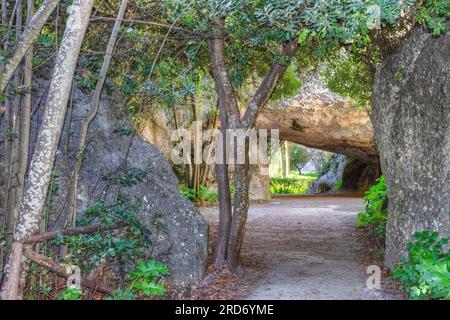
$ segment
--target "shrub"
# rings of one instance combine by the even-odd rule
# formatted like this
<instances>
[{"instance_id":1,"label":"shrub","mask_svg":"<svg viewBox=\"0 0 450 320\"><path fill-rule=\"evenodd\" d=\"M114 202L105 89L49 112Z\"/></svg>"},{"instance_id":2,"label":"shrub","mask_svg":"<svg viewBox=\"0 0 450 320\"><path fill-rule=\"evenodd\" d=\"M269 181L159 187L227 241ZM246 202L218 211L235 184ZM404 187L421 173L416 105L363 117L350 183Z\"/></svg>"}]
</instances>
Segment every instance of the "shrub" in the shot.
<instances>
[{"instance_id":1,"label":"shrub","mask_svg":"<svg viewBox=\"0 0 450 320\"><path fill-rule=\"evenodd\" d=\"M424 231L422 232L416 232L413 236L414 242L407 243L408 258L403 257L400 263L394 270L392 275L394 279L400 279L402 289L408 293L411 299L443 299L450 300L450 250L444 251L444 247L448 242L448 238L440 238L438 232L430 232Z\"/></svg>"},{"instance_id":2,"label":"shrub","mask_svg":"<svg viewBox=\"0 0 450 320\"><path fill-rule=\"evenodd\" d=\"M315 175L307 175L309 176L304 175L297 177L286 177L282 178L276 177L270 177L270 190L272 194L303 194L307 191L309 184L313 181L317 179L317 174Z\"/></svg>"},{"instance_id":3,"label":"shrub","mask_svg":"<svg viewBox=\"0 0 450 320\"><path fill-rule=\"evenodd\" d=\"M143 257L148 245L148 232L140 222L137 215L137 205L133 203L123 196L119 196L118 202L107 205L105 202L99 201L87 207L82 218L78 219L77 226L86 226L95 224L99 224L104 228L110 228L119 223L124 223L121 227L96 233L57 237L52 241L54 245L59 245L63 244L67 246L70 254L65 257L64 262L77 265L85 272L103 264L116 261L122 262L127 261L134 261Z\"/></svg>"},{"instance_id":4,"label":"shrub","mask_svg":"<svg viewBox=\"0 0 450 320\"><path fill-rule=\"evenodd\" d=\"M73 287L68 287L70 288L66 288L60 293L59 294L57 298L59 300L80 300L82 296L82 292L80 289Z\"/></svg>"},{"instance_id":5,"label":"shrub","mask_svg":"<svg viewBox=\"0 0 450 320\"><path fill-rule=\"evenodd\" d=\"M190 188L183 184L181 184L177 186L179 190L181 195L188 200L194 202L205 202L209 204L213 204L217 203L218 199L218 192L214 190L209 189L205 186L204 185L200 185L199 192L196 198L195 190L192 188Z\"/></svg>"},{"instance_id":6,"label":"shrub","mask_svg":"<svg viewBox=\"0 0 450 320\"><path fill-rule=\"evenodd\" d=\"M131 291L137 294L141 294L147 297L152 296L161 296L165 294L166 290L163 282L161 282L161 277L169 275L169 269L164 263L153 260L150 260L146 263L141 263L137 265L135 271L130 273L131 281Z\"/></svg>"},{"instance_id":7,"label":"shrub","mask_svg":"<svg viewBox=\"0 0 450 320\"><path fill-rule=\"evenodd\" d=\"M200 185L199 196L199 200L214 204L217 203L218 199L218 193L217 191L208 189L206 186L202 185Z\"/></svg>"},{"instance_id":8,"label":"shrub","mask_svg":"<svg viewBox=\"0 0 450 320\"><path fill-rule=\"evenodd\" d=\"M183 184L179 184L178 187L179 190L181 195L186 199L191 201L195 201L195 190L191 188L190 188Z\"/></svg>"},{"instance_id":9,"label":"shrub","mask_svg":"<svg viewBox=\"0 0 450 320\"><path fill-rule=\"evenodd\" d=\"M343 186L343 181L342 179L338 179L335 184L335 190L341 190Z\"/></svg>"},{"instance_id":10,"label":"shrub","mask_svg":"<svg viewBox=\"0 0 450 320\"><path fill-rule=\"evenodd\" d=\"M357 224L358 227L363 227L369 225L373 225L375 228L375 235L379 236L383 236L385 235L387 216L387 209L383 206L386 200L387 190L385 182L384 176L381 176L377 181L377 183L370 188L364 195L364 199L366 206L365 212L361 212L357 215L359 220Z\"/></svg>"},{"instance_id":11,"label":"shrub","mask_svg":"<svg viewBox=\"0 0 450 320\"><path fill-rule=\"evenodd\" d=\"M106 297L105 300L136 300L137 297L136 296L134 292L128 289L117 288L119 289L114 290L113 296Z\"/></svg>"}]
</instances>

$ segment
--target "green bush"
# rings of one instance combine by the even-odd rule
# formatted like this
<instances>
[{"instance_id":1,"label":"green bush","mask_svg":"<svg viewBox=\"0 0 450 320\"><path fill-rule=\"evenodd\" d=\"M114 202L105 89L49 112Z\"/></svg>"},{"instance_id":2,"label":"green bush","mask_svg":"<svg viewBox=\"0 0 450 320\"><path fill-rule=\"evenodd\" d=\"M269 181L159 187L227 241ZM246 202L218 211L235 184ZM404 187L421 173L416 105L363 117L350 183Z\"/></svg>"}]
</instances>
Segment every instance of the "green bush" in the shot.
<instances>
[{"instance_id":1,"label":"green bush","mask_svg":"<svg viewBox=\"0 0 450 320\"><path fill-rule=\"evenodd\" d=\"M115 261L123 262L126 261L135 261L143 257L148 247L148 232L140 222L137 215L138 206L122 196L119 196L118 202L111 204L107 204L102 201L97 202L87 207L82 217L76 222L79 227L99 224L105 229L110 228L110 230L88 234L65 236L59 236L51 242L56 245L65 245L69 248L69 253L64 259L64 263L68 263L80 266L83 272L87 272L92 269L103 264ZM118 223L123 223L123 227L113 228Z\"/></svg>"},{"instance_id":2,"label":"green bush","mask_svg":"<svg viewBox=\"0 0 450 320\"><path fill-rule=\"evenodd\" d=\"M141 263L137 265L135 271L130 273L131 281L131 291L137 294L141 294L147 297L152 296L161 296L165 294L166 290L163 282L161 282L161 277L169 275L169 269L164 263L153 260L150 260L146 263Z\"/></svg>"},{"instance_id":3,"label":"green bush","mask_svg":"<svg viewBox=\"0 0 450 320\"><path fill-rule=\"evenodd\" d=\"M58 294L57 299L60 300L80 300L82 296L82 292L80 289L72 287L68 288L65 288L63 291Z\"/></svg>"},{"instance_id":4,"label":"green bush","mask_svg":"<svg viewBox=\"0 0 450 320\"><path fill-rule=\"evenodd\" d=\"M190 188L183 184L179 184L178 187L179 190L181 195L186 199L191 201L195 201L195 190L191 188Z\"/></svg>"},{"instance_id":5,"label":"green bush","mask_svg":"<svg viewBox=\"0 0 450 320\"><path fill-rule=\"evenodd\" d=\"M343 181L342 179L338 179L335 184L335 189L337 190L341 190L343 186Z\"/></svg>"},{"instance_id":6,"label":"green bush","mask_svg":"<svg viewBox=\"0 0 450 320\"><path fill-rule=\"evenodd\" d=\"M286 177L282 178L276 177L270 177L270 190L272 194L303 194L307 191L309 184L313 181L317 179L317 174L313 175L307 175L309 176L304 175L297 177Z\"/></svg>"},{"instance_id":7,"label":"green bush","mask_svg":"<svg viewBox=\"0 0 450 320\"><path fill-rule=\"evenodd\" d=\"M106 297L105 300L136 300L137 298L134 292L128 289L125 289L119 288L115 290L114 291L113 296Z\"/></svg>"},{"instance_id":8,"label":"green bush","mask_svg":"<svg viewBox=\"0 0 450 320\"><path fill-rule=\"evenodd\" d=\"M385 235L387 216L387 208L384 208L383 205L386 200L387 190L385 182L384 176L381 176L377 181L377 183L370 188L364 195L364 199L366 206L365 212L361 212L357 215L359 220L357 224L358 227L363 227L369 225L373 225L375 228L375 235L379 236L383 236Z\"/></svg>"},{"instance_id":9,"label":"green bush","mask_svg":"<svg viewBox=\"0 0 450 320\"><path fill-rule=\"evenodd\" d=\"M199 199L200 201L204 201L209 203L214 204L218 202L218 193L217 191L208 189L206 186L202 185L200 185L199 195Z\"/></svg>"},{"instance_id":10,"label":"green bush","mask_svg":"<svg viewBox=\"0 0 450 320\"><path fill-rule=\"evenodd\" d=\"M186 186L187 185L181 184L177 186L180 191L180 194L185 198L193 202L207 202L205 203L213 204L217 203L218 199L218 192L214 190L209 189L205 186L204 185L200 185L199 192L196 198L195 190Z\"/></svg>"},{"instance_id":11,"label":"green bush","mask_svg":"<svg viewBox=\"0 0 450 320\"><path fill-rule=\"evenodd\" d=\"M394 270L392 275L394 279L400 279L402 289L408 293L411 299L441 299L450 300L450 250L445 252L443 248L448 242L448 238L440 238L438 232L430 232L424 231L422 232L416 232L413 236L414 242L407 243L408 258L403 257L400 264Z\"/></svg>"}]
</instances>

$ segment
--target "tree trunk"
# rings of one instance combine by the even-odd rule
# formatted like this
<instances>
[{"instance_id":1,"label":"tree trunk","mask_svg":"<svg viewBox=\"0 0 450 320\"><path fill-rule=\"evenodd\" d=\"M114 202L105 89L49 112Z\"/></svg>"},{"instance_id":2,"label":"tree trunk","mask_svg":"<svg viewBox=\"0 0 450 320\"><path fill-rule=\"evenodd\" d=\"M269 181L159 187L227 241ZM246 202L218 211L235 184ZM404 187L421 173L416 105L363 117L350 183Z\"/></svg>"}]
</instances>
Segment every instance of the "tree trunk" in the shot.
<instances>
[{"instance_id":1,"label":"tree trunk","mask_svg":"<svg viewBox=\"0 0 450 320\"><path fill-rule=\"evenodd\" d=\"M16 45L12 57L7 60L0 71L0 92L4 91L9 81L20 63L22 59L41 31L44 25L59 2L59 0L45 0L31 19L29 24Z\"/></svg>"},{"instance_id":2,"label":"tree trunk","mask_svg":"<svg viewBox=\"0 0 450 320\"><path fill-rule=\"evenodd\" d=\"M83 38L87 28L94 0L75 0L72 5L61 45L57 56L43 120L32 159L23 197L19 207L19 220L15 230L14 240L18 241L30 235L37 233L42 219L46 196L50 181L57 146L61 133L77 60ZM2 287L2 296L7 299L11 298L11 294L18 285L15 278L9 277L8 273L17 274L17 270L21 268L21 261L11 261L5 273L5 277Z\"/></svg>"},{"instance_id":3,"label":"tree trunk","mask_svg":"<svg viewBox=\"0 0 450 320\"><path fill-rule=\"evenodd\" d=\"M192 187L195 193L195 196L198 200L200 188L200 167L202 160L202 141L201 134L202 128L201 126L197 103L195 96L192 99L192 105L194 120L194 134L193 149L194 155L193 160L193 168Z\"/></svg>"},{"instance_id":4,"label":"tree trunk","mask_svg":"<svg viewBox=\"0 0 450 320\"><path fill-rule=\"evenodd\" d=\"M284 142L285 160L285 175L286 177L289 176L290 172L290 160L289 145L287 141Z\"/></svg>"},{"instance_id":5,"label":"tree trunk","mask_svg":"<svg viewBox=\"0 0 450 320\"><path fill-rule=\"evenodd\" d=\"M286 164L286 146L285 142L282 142L280 150L280 159L281 171L281 175L282 177L286 177L286 171L287 173Z\"/></svg>"},{"instance_id":6,"label":"tree trunk","mask_svg":"<svg viewBox=\"0 0 450 320\"><path fill-rule=\"evenodd\" d=\"M18 181L17 198L20 202L23 194L26 173L28 164L30 136L31 115L32 99L31 95L32 83L32 70L33 46L30 47L25 56L24 77L24 82L23 86L25 90L23 102L23 106L21 112L20 134L19 151L20 156L19 158ZM34 13L34 0L27 0L27 25L29 25L31 18Z\"/></svg>"},{"instance_id":7,"label":"tree trunk","mask_svg":"<svg viewBox=\"0 0 450 320\"><path fill-rule=\"evenodd\" d=\"M250 182L249 169L249 163L239 164L235 166L235 192L233 204L233 212L228 247L228 266L232 272L239 272L240 260L240 255L248 212L249 204L249 186Z\"/></svg>"},{"instance_id":8,"label":"tree trunk","mask_svg":"<svg viewBox=\"0 0 450 320\"><path fill-rule=\"evenodd\" d=\"M205 160L205 164L202 173L201 172L200 184L206 185L209 174L211 167L210 162L211 164L212 156L213 158L212 152L209 152L207 157ZM219 126L219 117L216 113L214 120L213 121L213 125L212 129L217 130ZM209 145L212 147L216 142L216 137L212 135Z\"/></svg>"},{"instance_id":9,"label":"tree trunk","mask_svg":"<svg viewBox=\"0 0 450 320\"><path fill-rule=\"evenodd\" d=\"M111 33L96 86L92 99L89 113L83 122L78 143L75 168L73 174L69 194L68 210L65 221L65 225L66 227L70 226L75 227L76 223L76 219L77 201L76 196L78 187L78 183L82 165L89 127L91 123L97 114L99 106L101 93L104 85L117 39L118 33L120 29L121 23L125 13L128 2L128 0L122 0L116 20Z\"/></svg>"},{"instance_id":10,"label":"tree trunk","mask_svg":"<svg viewBox=\"0 0 450 320\"><path fill-rule=\"evenodd\" d=\"M219 18L216 22L218 37L209 40L210 57L213 66L213 73L215 85L218 96L218 104L219 108L222 138L222 152L218 154L219 161L216 160L216 180L218 185L219 201L219 221L214 259L214 265L221 267L227 265L228 245L230 233L232 217L231 199L227 160L227 145L226 132L229 127L237 128L240 121L240 115L236 100L236 96L225 66L224 53L225 46L223 32L224 20Z\"/></svg>"},{"instance_id":11,"label":"tree trunk","mask_svg":"<svg viewBox=\"0 0 450 320\"><path fill-rule=\"evenodd\" d=\"M222 152L216 153L216 157L221 158L216 160L215 172L218 189L219 213L219 222L217 234L216 244L213 263L217 266L220 267L226 266L228 242L231 224L232 215L230 185L228 171L228 166L226 162L226 152L227 148L226 133L226 128L228 127L227 114L225 109L221 106L220 111L220 120L221 126L220 128L222 139L217 142L222 144Z\"/></svg>"},{"instance_id":12,"label":"tree trunk","mask_svg":"<svg viewBox=\"0 0 450 320\"><path fill-rule=\"evenodd\" d=\"M18 198L18 194L20 183L19 179L20 145L20 127L22 122L20 110L21 100L21 93L19 89L22 84L22 69L18 68L15 73L13 79L14 87L17 92L10 107L11 107L10 113L12 117L10 120L11 140L10 153L7 155L8 167L9 168L7 182L7 193L5 207L5 212L7 228L7 243L11 243L14 230L17 218L17 207L19 199ZM18 0L15 5L16 24L15 29L17 41L20 36L22 27L22 1Z\"/></svg>"}]
</instances>

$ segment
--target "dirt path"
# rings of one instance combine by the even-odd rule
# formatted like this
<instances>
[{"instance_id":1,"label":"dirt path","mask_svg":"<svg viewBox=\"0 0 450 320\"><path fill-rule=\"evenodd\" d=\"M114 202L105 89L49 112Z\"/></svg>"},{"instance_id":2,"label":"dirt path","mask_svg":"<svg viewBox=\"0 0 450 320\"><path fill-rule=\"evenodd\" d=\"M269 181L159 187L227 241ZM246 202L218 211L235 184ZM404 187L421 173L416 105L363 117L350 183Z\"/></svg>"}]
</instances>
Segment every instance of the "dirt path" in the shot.
<instances>
[{"instance_id":1,"label":"dirt path","mask_svg":"<svg viewBox=\"0 0 450 320\"><path fill-rule=\"evenodd\" d=\"M250 210L243 248L243 263L254 262L263 270L265 276L259 280L246 298L252 299L399 299L403 296L397 291L392 289L389 279L382 279L382 290L370 290L365 287L368 276L363 265L365 258L365 247L355 229L356 213L364 209L361 198L338 196L320 197L278 197L268 203L253 205ZM203 214L210 220L217 220L217 209L202 209Z\"/></svg>"}]
</instances>

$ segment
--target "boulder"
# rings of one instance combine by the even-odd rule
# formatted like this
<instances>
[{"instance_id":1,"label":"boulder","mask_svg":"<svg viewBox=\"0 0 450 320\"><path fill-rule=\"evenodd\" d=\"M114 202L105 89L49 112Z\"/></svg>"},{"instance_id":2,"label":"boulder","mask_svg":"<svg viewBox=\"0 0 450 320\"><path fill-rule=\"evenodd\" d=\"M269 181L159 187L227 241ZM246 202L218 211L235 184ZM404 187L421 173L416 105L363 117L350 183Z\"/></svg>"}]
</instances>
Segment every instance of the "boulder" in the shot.
<instances>
[{"instance_id":1,"label":"boulder","mask_svg":"<svg viewBox=\"0 0 450 320\"><path fill-rule=\"evenodd\" d=\"M90 126L84 160L77 191L77 213L80 218L87 206L101 199L112 203L119 192L129 198L139 201L139 219L147 230L151 246L147 256L166 262L170 270L172 280L180 285L193 283L201 277L207 261L208 233L208 224L192 204L181 196L177 187L178 181L169 164L160 151L150 143L143 140L140 136L131 134L133 128L121 99L113 92L102 96L97 116ZM71 113L67 115L55 163L55 169L59 175L57 179L59 190L52 199L52 211L65 213L70 179L67 172L73 168L81 123L89 111L90 97L75 85ZM126 177L134 183L113 184L111 179ZM64 218L64 213L59 218L55 215L53 224L57 229L62 226ZM40 86L45 89L45 82ZM39 111L35 116L39 118Z\"/></svg>"},{"instance_id":2,"label":"boulder","mask_svg":"<svg viewBox=\"0 0 450 320\"><path fill-rule=\"evenodd\" d=\"M406 243L411 240L411 235L417 231L428 230L438 231L442 236L450 236L450 53L450 35L433 36L429 31L416 27L400 49L381 64L376 73L373 91L373 108L372 115L376 144L380 155L381 167L387 183L389 203L388 208L389 213L387 225L385 263L391 269L406 252Z\"/></svg>"},{"instance_id":3,"label":"boulder","mask_svg":"<svg viewBox=\"0 0 450 320\"><path fill-rule=\"evenodd\" d=\"M318 179L310 184L307 191L308 194L315 194L326 193L332 191L337 191L338 187L336 186L340 183L337 182L342 180L344 169L347 163L347 157L344 155L339 155L335 154L337 155L333 155L330 161L330 166L327 171L320 175Z\"/></svg>"}]
</instances>

